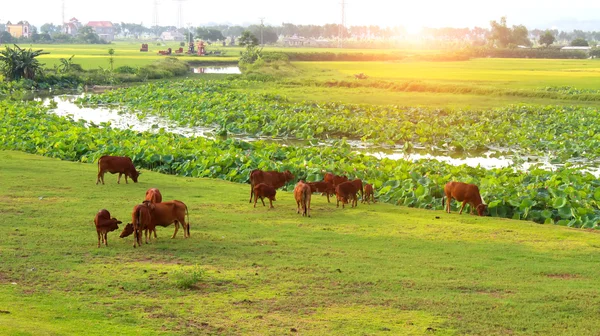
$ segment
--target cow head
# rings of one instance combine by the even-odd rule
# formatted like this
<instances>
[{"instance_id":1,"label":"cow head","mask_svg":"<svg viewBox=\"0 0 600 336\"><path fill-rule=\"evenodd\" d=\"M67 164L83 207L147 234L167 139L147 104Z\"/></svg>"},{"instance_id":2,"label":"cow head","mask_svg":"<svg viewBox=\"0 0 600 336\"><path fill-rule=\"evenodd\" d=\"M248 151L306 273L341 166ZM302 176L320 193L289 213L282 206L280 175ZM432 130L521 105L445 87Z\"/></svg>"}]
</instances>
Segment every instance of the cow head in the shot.
<instances>
[{"instance_id":1,"label":"cow head","mask_svg":"<svg viewBox=\"0 0 600 336\"><path fill-rule=\"evenodd\" d=\"M287 170L283 173L285 178L286 182L289 181L293 180L294 179L294 175L288 170Z\"/></svg>"},{"instance_id":2,"label":"cow head","mask_svg":"<svg viewBox=\"0 0 600 336\"><path fill-rule=\"evenodd\" d=\"M137 170L135 168L131 174L130 178L135 182L133 183L137 183L138 181L139 174L140 176L141 174L142 173Z\"/></svg>"},{"instance_id":3,"label":"cow head","mask_svg":"<svg viewBox=\"0 0 600 336\"><path fill-rule=\"evenodd\" d=\"M133 225L134 224L128 223L123 230L120 235L120 238L124 238L127 237L133 233Z\"/></svg>"},{"instance_id":4,"label":"cow head","mask_svg":"<svg viewBox=\"0 0 600 336\"><path fill-rule=\"evenodd\" d=\"M487 214L488 206L485 204L481 204L477 206L476 209L479 216L486 216Z\"/></svg>"}]
</instances>

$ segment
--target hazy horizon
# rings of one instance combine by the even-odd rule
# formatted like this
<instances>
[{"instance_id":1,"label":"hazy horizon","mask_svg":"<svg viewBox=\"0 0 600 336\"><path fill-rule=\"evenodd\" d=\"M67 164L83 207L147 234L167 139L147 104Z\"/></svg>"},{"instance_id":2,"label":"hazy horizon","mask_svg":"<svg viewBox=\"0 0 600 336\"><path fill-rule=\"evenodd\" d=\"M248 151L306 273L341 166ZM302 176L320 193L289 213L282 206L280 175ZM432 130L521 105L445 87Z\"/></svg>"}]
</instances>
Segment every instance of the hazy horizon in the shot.
<instances>
[{"instance_id":1,"label":"hazy horizon","mask_svg":"<svg viewBox=\"0 0 600 336\"><path fill-rule=\"evenodd\" d=\"M531 29L538 28L542 29L553 28L564 30L580 29L585 30L600 30L600 18L596 15L600 10L600 2L577 0L548 7L547 1L536 0L526 1L506 0L500 3L481 5L481 1L469 0L457 0L451 3L444 1L435 1L406 4L400 4L396 1L376 0L349 0L346 6L346 26L361 25L403 26L414 33L424 27L488 27L491 20L498 20L502 16L507 16L509 25L523 24ZM341 21L341 0L305 0L298 6L283 5L281 1L270 0L214 2L188 0L183 2L183 19L184 25L198 26L213 23L240 25L254 24L260 22L259 18L264 16L266 24L279 25L283 22L298 24L316 24L337 23ZM125 1L107 0L100 2L65 0L65 19L76 18L85 24L89 21L102 21L140 23L150 27L153 23L154 0L133 0ZM29 0L25 8L14 2L3 6L0 15L0 22L27 20L38 27L45 23L60 24L62 15L62 0ZM161 0L159 4L159 26L177 25L178 6L176 0ZM30 8L37 8L34 13Z\"/></svg>"}]
</instances>

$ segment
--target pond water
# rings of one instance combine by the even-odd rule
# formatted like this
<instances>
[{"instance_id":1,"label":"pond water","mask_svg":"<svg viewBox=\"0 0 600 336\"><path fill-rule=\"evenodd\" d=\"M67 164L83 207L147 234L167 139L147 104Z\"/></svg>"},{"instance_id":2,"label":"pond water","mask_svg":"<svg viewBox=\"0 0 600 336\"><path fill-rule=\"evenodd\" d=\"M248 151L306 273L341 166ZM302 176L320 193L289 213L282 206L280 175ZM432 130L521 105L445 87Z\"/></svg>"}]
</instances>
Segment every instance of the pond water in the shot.
<instances>
[{"instance_id":1,"label":"pond water","mask_svg":"<svg viewBox=\"0 0 600 336\"><path fill-rule=\"evenodd\" d=\"M241 72L238 66L225 66L221 67L215 66L202 66L198 67L193 67L191 68L194 74L241 74Z\"/></svg>"},{"instance_id":2,"label":"pond water","mask_svg":"<svg viewBox=\"0 0 600 336\"><path fill-rule=\"evenodd\" d=\"M215 139L214 127L184 127L176 125L170 121L154 116L150 116L140 119L135 115L104 107L91 108L79 106L73 102L83 95L62 95L51 97L41 97L36 99L44 102L45 105L53 104L57 107L50 111L58 116L70 116L76 120L82 119L90 123L98 124L110 121L112 127L140 131L158 132L162 127L165 131L187 136L198 136ZM472 155L437 152L432 154L424 148L417 148L409 153L405 153L400 146L389 148L375 146L356 140L347 140L348 144L359 152L381 158L410 160L433 159L453 165L466 165L474 167L480 166L486 169L500 168L514 166L513 157L506 149L496 148ZM260 140L276 142L286 146L297 145L307 145L307 141L290 138L256 137L245 135L229 135L229 137L250 142ZM539 157L528 157L522 165L522 169L526 170L537 164L541 164L541 168L548 170L554 170L563 165L550 164L547 158ZM314 140L312 146L328 146L333 141L321 140L315 143ZM586 170L597 176L600 176L600 170Z\"/></svg>"}]
</instances>

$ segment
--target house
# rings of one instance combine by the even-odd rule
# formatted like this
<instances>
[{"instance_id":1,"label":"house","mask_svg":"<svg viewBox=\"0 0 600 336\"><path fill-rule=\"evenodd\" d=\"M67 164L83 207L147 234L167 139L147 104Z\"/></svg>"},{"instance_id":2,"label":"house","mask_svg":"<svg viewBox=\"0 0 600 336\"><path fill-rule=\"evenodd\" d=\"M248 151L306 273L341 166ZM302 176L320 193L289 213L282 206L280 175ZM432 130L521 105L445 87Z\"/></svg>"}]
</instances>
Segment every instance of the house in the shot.
<instances>
[{"instance_id":1,"label":"house","mask_svg":"<svg viewBox=\"0 0 600 336\"><path fill-rule=\"evenodd\" d=\"M25 37L26 38L31 37L32 33L32 29L30 24L26 21L20 21L16 24L12 24L9 20L6 25L6 28L9 33L15 38Z\"/></svg>"},{"instance_id":2,"label":"house","mask_svg":"<svg viewBox=\"0 0 600 336\"><path fill-rule=\"evenodd\" d=\"M283 38L279 40L283 42L284 46L299 47L305 46L306 47L327 47L331 45L330 41L320 38L320 39L299 37L296 35L292 36Z\"/></svg>"},{"instance_id":3,"label":"house","mask_svg":"<svg viewBox=\"0 0 600 336\"><path fill-rule=\"evenodd\" d=\"M97 35L102 39L108 42L112 42L114 39L115 34L115 30L113 24L109 21L91 21L87 23L88 24L86 25L92 27Z\"/></svg>"},{"instance_id":4,"label":"house","mask_svg":"<svg viewBox=\"0 0 600 336\"><path fill-rule=\"evenodd\" d=\"M186 39L185 35L177 31L166 31L168 32L163 32L160 36L161 39L165 41L185 41Z\"/></svg>"},{"instance_id":5,"label":"house","mask_svg":"<svg viewBox=\"0 0 600 336\"><path fill-rule=\"evenodd\" d=\"M592 49L592 47L586 46L564 46L566 47L562 47L561 50L566 50L564 51L571 50L575 50L588 51Z\"/></svg>"},{"instance_id":6,"label":"house","mask_svg":"<svg viewBox=\"0 0 600 336\"><path fill-rule=\"evenodd\" d=\"M82 24L75 18L71 18L70 21L63 24L63 33L74 36L77 35L79 30L82 26Z\"/></svg>"}]
</instances>

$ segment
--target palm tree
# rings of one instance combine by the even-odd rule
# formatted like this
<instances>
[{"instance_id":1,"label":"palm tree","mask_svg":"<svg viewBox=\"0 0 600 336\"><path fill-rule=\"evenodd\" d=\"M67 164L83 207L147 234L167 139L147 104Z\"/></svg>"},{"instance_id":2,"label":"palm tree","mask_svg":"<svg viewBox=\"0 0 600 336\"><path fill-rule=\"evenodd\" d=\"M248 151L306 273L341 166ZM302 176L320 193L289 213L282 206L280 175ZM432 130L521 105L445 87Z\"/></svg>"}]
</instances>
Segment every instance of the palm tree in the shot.
<instances>
[{"instance_id":1,"label":"palm tree","mask_svg":"<svg viewBox=\"0 0 600 336\"><path fill-rule=\"evenodd\" d=\"M41 73L42 67L36 57L48 53L41 50L23 49L16 45L12 49L7 46L5 50L0 52L0 71L4 76L7 81L18 80L24 78L33 80L36 74Z\"/></svg>"}]
</instances>

